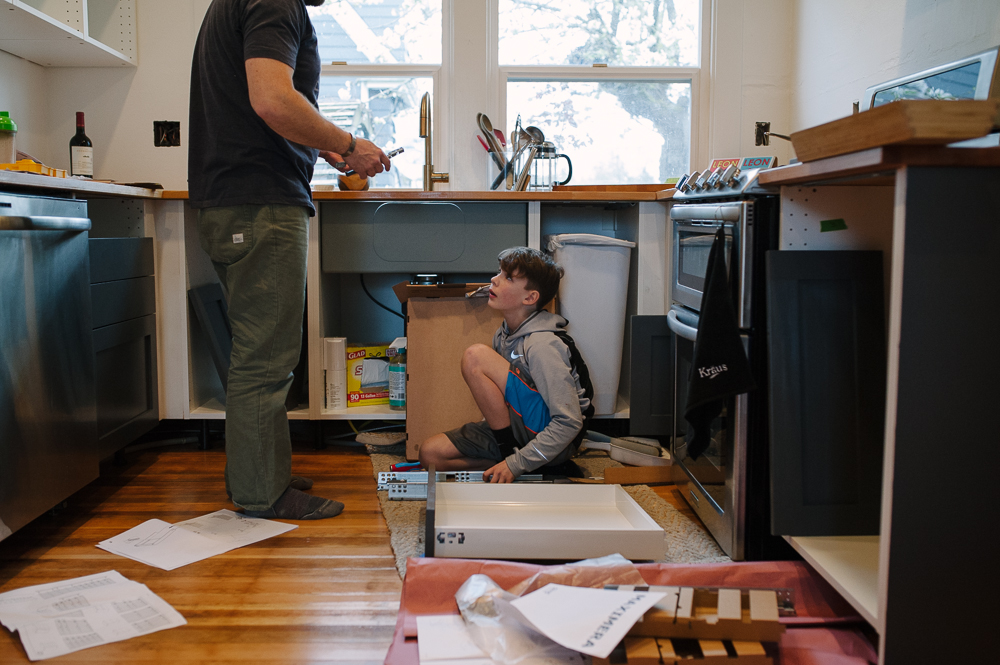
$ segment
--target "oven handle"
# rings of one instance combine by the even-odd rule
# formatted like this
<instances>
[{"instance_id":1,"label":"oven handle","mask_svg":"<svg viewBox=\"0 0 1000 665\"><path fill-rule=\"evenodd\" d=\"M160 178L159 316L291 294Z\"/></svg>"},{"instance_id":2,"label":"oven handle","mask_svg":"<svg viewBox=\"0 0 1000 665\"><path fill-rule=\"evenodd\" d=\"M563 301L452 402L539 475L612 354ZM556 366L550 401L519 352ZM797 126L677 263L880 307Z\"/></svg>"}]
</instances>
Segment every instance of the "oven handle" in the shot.
<instances>
[{"instance_id":1,"label":"oven handle","mask_svg":"<svg viewBox=\"0 0 1000 665\"><path fill-rule=\"evenodd\" d=\"M678 318L675 312L672 310L667 313L667 324L669 329L679 336L690 341L695 342L697 338L698 329L687 325L681 322Z\"/></svg>"},{"instance_id":2,"label":"oven handle","mask_svg":"<svg viewBox=\"0 0 1000 665\"><path fill-rule=\"evenodd\" d=\"M685 204L672 206L669 217L673 220L698 221L713 221L738 222L742 214L743 204L739 202L720 204L706 204L696 205Z\"/></svg>"}]
</instances>

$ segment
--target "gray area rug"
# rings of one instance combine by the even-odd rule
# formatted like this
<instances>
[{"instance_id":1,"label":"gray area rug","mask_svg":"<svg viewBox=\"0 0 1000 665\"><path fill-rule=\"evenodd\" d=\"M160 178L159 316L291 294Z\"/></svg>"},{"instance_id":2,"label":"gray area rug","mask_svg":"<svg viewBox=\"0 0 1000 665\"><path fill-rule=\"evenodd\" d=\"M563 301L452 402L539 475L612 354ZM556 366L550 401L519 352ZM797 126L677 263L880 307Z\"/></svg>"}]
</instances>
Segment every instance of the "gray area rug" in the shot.
<instances>
[{"instance_id":1,"label":"gray area rug","mask_svg":"<svg viewBox=\"0 0 1000 665\"><path fill-rule=\"evenodd\" d=\"M689 563L726 562L730 561L703 527L688 518L645 485L632 485L623 487L633 498L666 532L663 555L657 563ZM395 555L396 566L401 578L405 577L407 558L424 556L425 501L403 501L389 500L387 491L378 491L379 502L390 532L391 545ZM394 446L368 446L376 481L379 473L389 471L392 464L405 461L405 447L401 443L398 449ZM623 466L600 451L588 451L573 460L591 477L603 477L603 470L609 466Z\"/></svg>"}]
</instances>

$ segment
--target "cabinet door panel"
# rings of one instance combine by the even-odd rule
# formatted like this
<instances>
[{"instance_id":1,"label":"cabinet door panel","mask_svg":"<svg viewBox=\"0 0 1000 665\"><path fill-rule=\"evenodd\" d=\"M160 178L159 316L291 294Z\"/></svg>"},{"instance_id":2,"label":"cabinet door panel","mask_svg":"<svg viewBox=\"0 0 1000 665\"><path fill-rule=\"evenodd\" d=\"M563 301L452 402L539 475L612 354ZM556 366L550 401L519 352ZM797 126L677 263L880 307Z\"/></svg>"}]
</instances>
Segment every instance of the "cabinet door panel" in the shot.
<instances>
[{"instance_id":1,"label":"cabinet door panel","mask_svg":"<svg viewBox=\"0 0 1000 665\"><path fill-rule=\"evenodd\" d=\"M767 254L771 486L772 534L797 536L878 535L880 518L886 363L881 251L772 251Z\"/></svg>"}]
</instances>

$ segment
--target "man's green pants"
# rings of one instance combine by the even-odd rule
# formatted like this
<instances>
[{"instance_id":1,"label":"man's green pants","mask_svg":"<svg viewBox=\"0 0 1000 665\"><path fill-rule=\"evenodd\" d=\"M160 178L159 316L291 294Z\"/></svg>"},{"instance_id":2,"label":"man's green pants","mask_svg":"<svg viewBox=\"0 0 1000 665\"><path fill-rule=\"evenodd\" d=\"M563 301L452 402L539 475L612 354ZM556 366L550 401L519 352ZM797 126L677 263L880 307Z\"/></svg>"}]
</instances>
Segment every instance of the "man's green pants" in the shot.
<instances>
[{"instance_id":1,"label":"man's green pants","mask_svg":"<svg viewBox=\"0 0 1000 665\"><path fill-rule=\"evenodd\" d=\"M291 448L285 401L300 354L305 296L309 210L303 207L274 205L243 205L199 210L199 232L202 246L209 255L228 296L228 313L233 335L226 399L226 485L234 504L247 510L262 511L271 507L288 487L291 474Z\"/></svg>"}]
</instances>

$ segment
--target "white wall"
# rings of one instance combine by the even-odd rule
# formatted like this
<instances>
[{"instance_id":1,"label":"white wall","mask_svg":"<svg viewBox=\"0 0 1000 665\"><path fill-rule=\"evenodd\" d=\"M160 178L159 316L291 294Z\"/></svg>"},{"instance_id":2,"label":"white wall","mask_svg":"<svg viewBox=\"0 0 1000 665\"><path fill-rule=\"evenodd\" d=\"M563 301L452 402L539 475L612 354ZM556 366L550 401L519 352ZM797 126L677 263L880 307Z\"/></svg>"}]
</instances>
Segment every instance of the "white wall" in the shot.
<instances>
[{"instance_id":1,"label":"white wall","mask_svg":"<svg viewBox=\"0 0 1000 665\"><path fill-rule=\"evenodd\" d=\"M46 81L46 69L16 56L0 51L0 111L8 111L12 119L18 127L15 143L18 150L25 152L47 164L53 158L48 152L47 114L48 108L48 89ZM69 135L66 139L67 153Z\"/></svg>"},{"instance_id":2,"label":"white wall","mask_svg":"<svg viewBox=\"0 0 1000 665\"><path fill-rule=\"evenodd\" d=\"M54 156L52 167L68 168L68 149L62 150L75 131L75 111L86 112L87 133L95 145L95 177L123 182L158 182L167 189L186 190L187 130L190 66L195 38L210 0L137 0L138 68L54 68L48 70L50 113L48 152ZM153 120L181 121L181 146L168 148L153 146Z\"/></svg>"},{"instance_id":3,"label":"white wall","mask_svg":"<svg viewBox=\"0 0 1000 665\"><path fill-rule=\"evenodd\" d=\"M713 0L713 11L715 15L711 47L711 70L707 72L711 93L711 105L708 117L707 155L703 157L704 163L694 165L698 171L708 167L710 159L755 156L777 156L780 164L786 164L793 154L789 142L773 138L770 146L754 147L754 126L756 121L771 122L771 131L787 135L791 128L790 102L793 68L794 0Z\"/></svg>"},{"instance_id":4,"label":"white wall","mask_svg":"<svg viewBox=\"0 0 1000 665\"><path fill-rule=\"evenodd\" d=\"M802 0L797 0L795 23L795 67L791 106L792 132L814 126L851 114L853 101L861 99L866 87L967 56L1000 44L1000 3L994 0Z\"/></svg>"}]
</instances>

